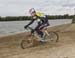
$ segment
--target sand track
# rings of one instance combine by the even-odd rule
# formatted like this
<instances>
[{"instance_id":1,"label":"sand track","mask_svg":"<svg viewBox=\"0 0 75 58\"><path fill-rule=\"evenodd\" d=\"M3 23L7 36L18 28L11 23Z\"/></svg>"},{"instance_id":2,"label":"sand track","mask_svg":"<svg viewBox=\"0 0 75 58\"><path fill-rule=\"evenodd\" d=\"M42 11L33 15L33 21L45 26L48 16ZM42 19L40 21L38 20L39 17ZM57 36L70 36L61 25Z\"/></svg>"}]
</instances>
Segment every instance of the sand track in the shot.
<instances>
[{"instance_id":1,"label":"sand track","mask_svg":"<svg viewBox=\"0 0 75 58\"><path fill-rule=\"evenodd\" d=\"M75 58L75 24L67 24L69 25L64 25L51 28L48 30L58 31L59 37L59 42L54 44L49 44L41 45L34 47L26 49L21 49L20 44L22 39L26 38L27 33L22 33L14 35L7 36L3 37L0 38L0 58Z\"/></svg>"}]
</instances>

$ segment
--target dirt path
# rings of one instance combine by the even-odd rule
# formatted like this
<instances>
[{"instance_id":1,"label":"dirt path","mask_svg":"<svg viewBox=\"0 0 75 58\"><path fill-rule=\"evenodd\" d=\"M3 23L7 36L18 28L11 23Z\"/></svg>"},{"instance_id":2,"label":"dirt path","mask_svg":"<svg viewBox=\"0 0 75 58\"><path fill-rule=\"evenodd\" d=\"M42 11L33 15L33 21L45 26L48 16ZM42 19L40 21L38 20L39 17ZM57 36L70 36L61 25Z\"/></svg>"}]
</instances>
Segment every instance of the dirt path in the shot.
<instances>
[{"instance_id":1,"label":"dirt path","mask_svg":"<svg viewBox=\"0 0 75 58\"><path fill-rule=\"evenodd\" d=\"M58 43L53 44L49 44L41 45L27 49L21 49L20 45L21 41L24 37L24 35L25 37L26 39L26 37L24 33L10 36L0 38L0 58L75 58L75 32L71 31L69 32L58 32L60 38Z\"/></svg>"}]
</instances>

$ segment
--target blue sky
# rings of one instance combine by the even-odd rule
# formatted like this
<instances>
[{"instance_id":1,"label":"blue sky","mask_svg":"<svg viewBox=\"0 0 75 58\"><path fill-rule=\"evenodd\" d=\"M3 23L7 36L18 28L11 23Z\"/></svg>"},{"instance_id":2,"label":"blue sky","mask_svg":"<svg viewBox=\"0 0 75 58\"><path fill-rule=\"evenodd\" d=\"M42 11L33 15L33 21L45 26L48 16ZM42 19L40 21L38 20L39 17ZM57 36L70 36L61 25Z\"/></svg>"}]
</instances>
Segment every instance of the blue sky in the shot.
<instances>
[{"instance_id":1,"label":"blue sky","mask_svg":"<svg viewBox=\"0 0 75 58\"><path fill-rule=\"evenodd\" d=\"M0 16L20 16L29 15L28 11L30 8L34 8L38 11L42 12L46 14L53 15L58 15L62 14L60 15L66 14L70 14L70 15L74 14L75 2L75 0L0 0Z\"/></svg>"}]
</instances>

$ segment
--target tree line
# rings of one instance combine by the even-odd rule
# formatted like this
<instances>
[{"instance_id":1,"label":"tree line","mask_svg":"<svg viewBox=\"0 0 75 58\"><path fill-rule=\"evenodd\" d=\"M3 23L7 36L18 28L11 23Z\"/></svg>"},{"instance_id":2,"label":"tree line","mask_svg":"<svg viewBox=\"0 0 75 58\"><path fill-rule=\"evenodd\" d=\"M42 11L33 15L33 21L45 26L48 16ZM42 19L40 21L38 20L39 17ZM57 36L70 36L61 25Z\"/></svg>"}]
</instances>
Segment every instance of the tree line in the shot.
<instances>
[{"instance_id":1,"label":"tree line","mask_svg":"<svg viewBox=\"0 0 75 58\"><path fill-rule=\"evenodd\" d=\"M27 20L31 20L31 16L11 16L1 17L0 15L0 21L20 21ZM47 19L73 19L74 23L75 21L75 15L70 15L66 14L64 15L46 15L47 17Z\"/></svg>"}]
</instances>

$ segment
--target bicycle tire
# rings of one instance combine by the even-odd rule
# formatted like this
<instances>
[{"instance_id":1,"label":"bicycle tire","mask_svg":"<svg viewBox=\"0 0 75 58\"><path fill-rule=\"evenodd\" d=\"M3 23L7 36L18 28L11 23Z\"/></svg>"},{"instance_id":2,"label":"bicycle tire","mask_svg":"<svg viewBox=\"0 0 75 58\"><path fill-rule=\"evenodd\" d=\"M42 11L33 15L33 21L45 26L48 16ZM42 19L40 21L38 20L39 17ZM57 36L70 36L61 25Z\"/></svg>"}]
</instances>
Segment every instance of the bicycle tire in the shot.
<instances>
[{"instance_id":1,"label":"bicycle tire","mask_svg":"<svg viewBox=\"0 0 75 58\"><path fill-rule=\"evenodd\" d=\"M45 35L45 40L50 41L50 42L58 42L59 39L59 36L57 32L53 32L53 31L48 32L49 36L48 35ZM55 38L54 36L56 36ZM54 37L54 38L53 37Z\"/></svg>"},{"instance_id":2,"label":"bicycle tire","mask_svg":"<svg viewBox=\"0 0 75 58\"><path fill-rule=\"evenodd\" d=\"M25 41L25 39L21 41L21 48L23 49L31 47L33 44L32 40L26 39Z\"/></svg>"}]
</instances>

